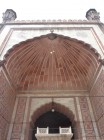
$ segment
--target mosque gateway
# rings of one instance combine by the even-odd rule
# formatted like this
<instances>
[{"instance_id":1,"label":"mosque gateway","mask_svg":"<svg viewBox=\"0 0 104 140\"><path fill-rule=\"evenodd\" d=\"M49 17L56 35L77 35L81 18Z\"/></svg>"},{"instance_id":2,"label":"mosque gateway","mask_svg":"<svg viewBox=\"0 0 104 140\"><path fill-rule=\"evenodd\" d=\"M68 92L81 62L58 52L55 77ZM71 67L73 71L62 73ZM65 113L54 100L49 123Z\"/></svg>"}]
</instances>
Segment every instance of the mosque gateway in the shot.
<instances>
[{"instance_id":1,"label":"mosque gateway","mask_svg":"<svg viewBox=\"0 0 104 140\"><path fill-rule=\"evenodd\" d=\"M100 20L99 13L94 9L87 10L86 16L87 20L43 20L21 21L15 20L17 16L15 12L11 9L7 9L3 15L3 21L0 25L0 140L104 140L104 24Z\"/></svg>"}]
</instances>

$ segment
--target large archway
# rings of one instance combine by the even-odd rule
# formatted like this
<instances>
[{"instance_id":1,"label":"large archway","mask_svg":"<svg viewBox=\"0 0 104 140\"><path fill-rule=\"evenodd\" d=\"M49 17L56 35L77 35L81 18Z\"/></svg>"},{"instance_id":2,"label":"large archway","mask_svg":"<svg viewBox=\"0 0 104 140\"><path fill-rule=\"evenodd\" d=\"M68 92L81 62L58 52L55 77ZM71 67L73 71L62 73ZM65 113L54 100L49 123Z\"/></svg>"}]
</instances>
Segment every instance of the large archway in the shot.
<instances>
[{"instance_id":1,"label":"large archway","mask_svg":"<svg viewBox=\"0 0 104 140\"><path fill-rule=\"evenodd\" d=\"M7 73L10 78L11 83L13 84L17 92L17 93L21 93L25 94L30 93L35 93L40 90L42 94L45 89L45 91L54 91L58 90L59 95L61 90L72 91L88 91L90 85L99 67L100 63L99 61L100 57L96 50L89 45L84 42L64 36L51 33L52 34L50 34L27 40L16 45L6 53L4 60L4 65ZM36 109L38 110L34 110L34 113L32 117L32 126L30 122L29 130L33 130L34 126L33 125L40 116L48 111L50 111L51 107L51 102L50 104L42 106L43 107ZM71 121L73 129L74 127L76 131L75 135L79 131L77 131L73 113L67 108L61 105L56 104L56 106L55 110L60 113L64 114ZM29 135L29 140L31 140L32 134Z\"/></svg>"},{"instance_id":2,"label":"large archway","mask_svg":"<svg viewBox=\"0 0 104 140\"><path fill-rule=\"evenodd\" d=\"M99 65L99 62L100 56L97 51L88 44L79 40L78 40L53 33L42 36L33 38L16 45L6 53L5 57L6 63L6 67L11 79L17 90L21 91L40 90L72 90L87 90L96 72Z\"/></svg>"}]
</instances>

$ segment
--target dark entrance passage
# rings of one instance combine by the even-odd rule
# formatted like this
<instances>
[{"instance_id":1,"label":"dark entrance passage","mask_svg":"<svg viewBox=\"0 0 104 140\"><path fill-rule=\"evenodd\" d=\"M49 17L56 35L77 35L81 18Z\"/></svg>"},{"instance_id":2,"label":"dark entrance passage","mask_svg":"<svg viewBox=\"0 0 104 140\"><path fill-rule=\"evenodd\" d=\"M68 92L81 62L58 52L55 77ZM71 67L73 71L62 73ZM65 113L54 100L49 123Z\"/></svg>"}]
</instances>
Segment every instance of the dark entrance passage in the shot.
<instances>
[{"instance_id":1,"label":"dark entrance passage","mask_svg":"<svg viewBox=\"0 0 104 140\"><path fill-rule=\"evenodd\" d=\"M50 127L49 128L49 133L59 133L59 127L67 127L71 126L72 127L71 121L68 119L70 118L68 118L63 114L56 111L55 112L49 111L45 113L38 118L34 125L33 133L32 140L36 140L35 135L37 127L42 128Z\"/></svg>"}]
</instances>

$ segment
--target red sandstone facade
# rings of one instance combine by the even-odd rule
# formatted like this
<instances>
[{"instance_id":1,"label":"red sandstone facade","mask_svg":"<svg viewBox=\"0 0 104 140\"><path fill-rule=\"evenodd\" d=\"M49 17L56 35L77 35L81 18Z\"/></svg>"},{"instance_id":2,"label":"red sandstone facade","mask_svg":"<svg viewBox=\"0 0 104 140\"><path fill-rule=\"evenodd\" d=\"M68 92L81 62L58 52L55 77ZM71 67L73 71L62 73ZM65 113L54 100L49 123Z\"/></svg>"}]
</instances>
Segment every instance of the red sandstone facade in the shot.
<instances>
[{"instance_id":1,"label":"red sandstone facade","mask_svg":"<svg viewBox=\"0 0 104 140\"><path fill-rule=\"evenodd\" d=\"M52 109L52 99L54 99L54 109L59 112L64 114L71 120L74 131L74 140L104 140L104 72L104 68L103 64L104 54L104 26L101 22L97 21L30 21L17 21L15 22L1 23L2 28L0 34L1 39L0 46L1 57L0 66L0 140L32 140L32 133L33 125L39 116Z\"/></svg>"}]
</instances>

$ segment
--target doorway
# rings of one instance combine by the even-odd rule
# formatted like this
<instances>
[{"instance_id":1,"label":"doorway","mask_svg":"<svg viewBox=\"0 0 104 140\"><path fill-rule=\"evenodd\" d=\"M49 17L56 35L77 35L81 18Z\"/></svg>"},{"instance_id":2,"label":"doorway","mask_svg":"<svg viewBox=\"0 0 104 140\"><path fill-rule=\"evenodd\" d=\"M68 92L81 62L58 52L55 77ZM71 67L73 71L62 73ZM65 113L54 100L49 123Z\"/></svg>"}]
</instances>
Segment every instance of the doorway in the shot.
<instances>
[{"instance_id":1,"label":"doorway","mask_svg":"<svg viewBox=\"0 0 104 140\"><path fill-rule=\"evenodd\" d=\"M61 113L56 111L52 112L53 111L49 111L43 114L38 118L34 124L34 126L32 136L32 140L36 140L35 134L36 134L37 127L41 128L45 128L49 127L49 133L51 134L55 133L53 134L59 133L59 127L64 127L62 128L66 127L70 127L71 125L72 131L73 135L74 134L71 121L70 121L68 117ZM74 136L73 137L74 139Z\"/></svg>"}]
</instances>

